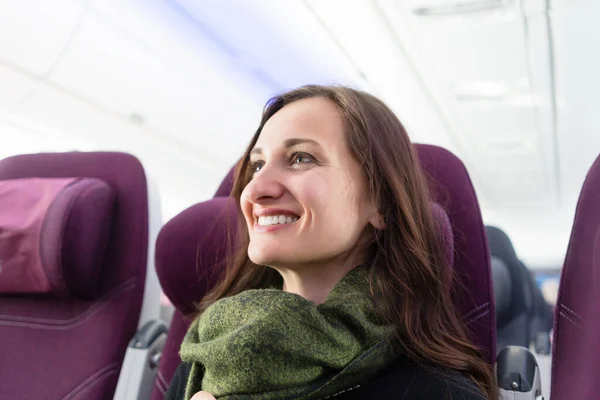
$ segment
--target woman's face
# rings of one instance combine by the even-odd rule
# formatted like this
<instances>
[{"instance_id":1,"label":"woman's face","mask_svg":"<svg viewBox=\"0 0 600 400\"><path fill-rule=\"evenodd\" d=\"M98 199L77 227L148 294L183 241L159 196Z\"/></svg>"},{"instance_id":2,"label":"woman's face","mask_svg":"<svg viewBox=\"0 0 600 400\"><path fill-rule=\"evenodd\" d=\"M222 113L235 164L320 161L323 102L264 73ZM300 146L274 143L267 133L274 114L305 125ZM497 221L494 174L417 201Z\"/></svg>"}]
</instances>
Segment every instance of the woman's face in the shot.
<instances>
[{"instance_id":1,"label":"woman's face","mask_svg":"<svg viewBox=\"0 0 600 400\"><path fill-rule=\"evenodd\" d=\"M282 108L267 121L250 156L253 177L243 191L240 202L250 236L248 256L256 264L277 267L293 268L309 264L321 264L349 256L368 223L380 228L381 223L379 216L367 193L366 177L360 166L351 153L346 141L342 117L334 104L325 98L311 98L294 102Z\"/></svg>"}]
</instances>

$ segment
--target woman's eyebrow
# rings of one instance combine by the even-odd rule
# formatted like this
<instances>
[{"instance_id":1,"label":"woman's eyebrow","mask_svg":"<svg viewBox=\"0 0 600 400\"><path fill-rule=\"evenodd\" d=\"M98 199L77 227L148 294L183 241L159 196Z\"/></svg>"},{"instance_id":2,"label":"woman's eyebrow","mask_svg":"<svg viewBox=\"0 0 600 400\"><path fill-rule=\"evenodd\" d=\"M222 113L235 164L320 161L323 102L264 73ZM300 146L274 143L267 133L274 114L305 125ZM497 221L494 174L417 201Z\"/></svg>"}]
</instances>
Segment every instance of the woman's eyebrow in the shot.
<instances>
[{"instance_id":1,"label":"woman's eyebrow","mask_svg":"<svg viewBox=\"0 0 600 400\"><path fill-rule=\"evenodd\" d=\"M300 144L311 144L315 145L319 147L323 147L316 141L311 139L297 138L290 138L283 141L284 145L286 148L290 148ZM258 148L251 149L250 155L258 154L262 154L263 153L262 148Z\"/></svg>"},{"instance_id":2,"label":"woman's eyebrow","mask_svg":"<svg viewBox=\"0 0 600 400\"><path fill-rule=\"evenodd\" d=\"M284 140L284 145L286 148L290 148L300 144L312 144L321 147L321 145L316 141L311 139L295 138L291 138Z\"/></svg>"}]
</instances>

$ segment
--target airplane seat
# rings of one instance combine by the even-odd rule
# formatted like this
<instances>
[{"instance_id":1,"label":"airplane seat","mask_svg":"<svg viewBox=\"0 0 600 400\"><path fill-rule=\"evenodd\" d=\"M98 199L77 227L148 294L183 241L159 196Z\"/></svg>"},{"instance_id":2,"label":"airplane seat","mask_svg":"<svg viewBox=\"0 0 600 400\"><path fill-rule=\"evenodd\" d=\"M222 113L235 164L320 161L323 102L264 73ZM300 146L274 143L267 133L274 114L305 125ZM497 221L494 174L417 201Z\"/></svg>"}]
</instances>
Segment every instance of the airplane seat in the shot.
<instances>
[{"instance_id":1,"label":"airplane seat","mask_svg":"<svg viewBox=\"0 0 600 400\"><path fill-rule=\"evenodd\" d=\"M527 268L519 259L509 238L503 231L495 227L487 226L486 230L492 258L492 270L495 271L494 278L498 275L498 279L505 278L500 272L501 268L510 275L510 292L506 291L506 287L509 283L505 281L501 282L494 279L494 286L502 293L495 293L496 300L500 294L505 295L510 294L510 299L503 298L496 304L497 326L497 348L500 350L509 345L514 345L528 348L542 333L548 340L552 326L552 313L550 305L545 301L541 292ZM547 345L539 347L540 352L545 346L544 353L550 352ZM498 310L499 305L504 307L503 311ZM541 339L537 343L542 344Z\"/></svg>"},{"instance_id":2,"label":"airplane seat","mask_svg":"<svg viewBox=\"0 0 600 400\"><path fill-rule=\"evenodd\" d=\"M499 327L507 325L511 317L511 309L513 294L513 286L510 272L507 266L501 259L491 256L491 268L492 272L495 306L497 326ZM497 349L502 349L510 343L518 343L519 339L505 339L502 331L498 328L497 337Z\"/></svg>"},{"instance_id":3,"label":"airplane seat","mask_svg":"<svg viewBox=\"0 0 600 400\"><path fill-rule=\"evenodd\" d=\"M71 152L12 156L0 162L0 399L107 399L113 396L128 343L135 333L142 308L148 256L148 198L145 172L139 161L129 154L102 152Z\"/></svg>"},{"instance_id":4,"label":"airplane seat","mask_svg":"<svg viewBox=\"0 0 600 400\"><path fill-rule=\"evenodd\" d=\"M600 382L597 377L600 366L600 287L600 155L592 165L585 179L578 201L571 235L562 271L556 307L553 337L553 355L551 386L552 399L560 400L564 399L595 400L600 394Z\"/></svg>"},{"instance_id":5,"label":"airplane seat","mask_svg":"<svg viewBox=\"0 0 600 400\"><path fill-rule=\"evenodd\" d=\"M502 313L498 313L498 305L496 305L497 315L497 350L499 351L509 345L515 345L528 348L530 341L529 319L531 314L532 306L532 300L530 291L528 289L527 282L523 268L516 255L511 242L504 232L497 228L487 226L486 229L491 256L496 259L494 268L498 268L500 261L508 273L510 278L510 298L502 300L509 303L509 307ZM495 289L496 280L493 283Z\"/></svg>"},{"instance_id":6,"label":"airplane seat","mask_svg":"<svg viewBox=\"0 0 600 400\"><path fill-rule=\"evenodd\" d=\"M440 226L447 257L459 281L454 299L466 323L472 340L481 350L483 358L491 364L495 362L495 331L494 302L492 294L490 264L484 226L474 190L466 169L458 158L446 150L436 146L415 144L430 185L433 203L433 213ZM238 218L235 204L229 198L221 196L230 193L232 181L231 171L217 192L220 196L188 208L165 225L159 235L156 247L156 268L163 290L177 309L175 313L161 360L152 399L163 399L175 370L181 361L178 354L180 345L196 309L195 305L217 280L224 267L228 227L235 227Z\"/></svg>"},{"instance_id":7,"label":"airplane seat","mask_svg":"<svg viewBox=\"0 0 600 400\"><path fill-rule=\"evenodd\" d=\"M463 317L471 340L480 349L483 359L492 365L495 361L496 347L495 313L489 253L479 205L472 183L465 166L460 159L446 149L433 145L415 144L421 166L427 178L431 199L445 210L450 222L453 235L454 256L452 266L457 282L453 298L459 312Z\"/></svg>"},{"instance_id":8,"label":"airplane seat","mask_svg":"<svg viewBox=\"0 0 600 400\"><path fill-rule=\"evenodd\" d=\"M233 245L228 242L229 232L235 232L237 220L237 208L232 198L226 197L217 197L210 200L191 206L170 220L162 229L158 236L156 250L156 270L164 292L175 308L166 343L160 361L159 369L153 390L152 399L163 399L175 370L180 363L179 348L196 311L196 305L215 283L224 269L227 252Z\"/></svg>"}]
</instances>

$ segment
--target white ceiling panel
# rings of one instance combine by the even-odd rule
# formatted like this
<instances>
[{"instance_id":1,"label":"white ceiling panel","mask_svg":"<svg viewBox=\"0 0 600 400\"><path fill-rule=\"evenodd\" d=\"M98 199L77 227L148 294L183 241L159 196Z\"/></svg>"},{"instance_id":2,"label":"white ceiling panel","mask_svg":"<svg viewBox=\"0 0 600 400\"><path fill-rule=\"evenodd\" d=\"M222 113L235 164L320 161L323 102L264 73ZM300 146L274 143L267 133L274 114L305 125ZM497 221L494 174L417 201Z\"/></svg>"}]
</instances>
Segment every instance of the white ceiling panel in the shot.
<instances>
[{"instance_id":1,"label":"white ceiling panel","mask_svg":"<svg viewBox=\"0 0 600 400\"><path fill-rule=\"evenodd\" d=\"M40 141L39 135L27 131L13 125L5 123L1 118L0 120L0 143L3 143L0 147L0 159L2 159L17 154L23 154L41 151L47 151L49 150L43 147L37 147L34 145Z\"/></svg>"},{"instance_id":2,"label":"white ceiling panel","mask_svg":"<svg viewBox=\"0 0 600 400\"><path fill-rule=\"evenodd\" d=\"M442 16L424 16L414 13L416 1L395 2L404 17L403 22L408 23L423 53L429 63L436 66L435 70L442 83L451 83L457 86L475 81L484 81L509 83L518 81L528 77L526 45L523 19L517 2L512 2L510 6L476 14L470 13Z\"/></svg>"},{"instance_id":3,"label":"white ceiling panel","mask_svg":"<svg viewBox=\"0 0 600 400\"><path fill-rule=\"evenodd\" d=\"M106 149L123 150L139 149L150 153L187 162L208 163L214 165L229 165L231 160L213 152L207 147L202 147L170 140L161 133L153 129L122 118L117 114L111 114L92 103L88 103L66 91L62 91L53 87L42 87L18 110L23 118L29 118L33 121L78 137L87 142L94 143Z\"/></svg>"},{"instance_id":4,"label":"white ceiling panel","mask_svg":"<svg viewBox=\"0 0 600 400\"><path fill-rule=\"evenodd\" d=\"M210 134L212 151L224 158L231 158L240 154L242 149L260 118L261 105L232 85L228 79L207 66L207 71L202 71L204 65L200 64L197 71L193 72L161 56L158 52L120 30L113 28L108 21L95 15L90 15L67 53L56 67L51 80L115 113L135 119L163 134L166 138L202 146ZM231 110L235 110L235 118L231 117Z\"/></svg>"},{"instance_id":5,"label":"white ceiling panel","mask_svg":"<svg viewBox=\"0 0 600 400\"><path fill-rule=\"evenodd\" d=\"M244 100L262 100L272 95L272 88L269 88L257 81L255 76L245 70L221 43L206 35L196 22L173 7L171 2L159 0L99 0L94 2L92 12L104 25L99 29L112 31L131 44L137 46L185 74L195 78L205 87L213 91L221 91L221 97L227 98L231 95L237 93L237 97ZM223 87L222 80L229 82L230 87Z\"/></svg>"},{"instance_id":6,"label":"white ceiling panel","mask_svg":"<svg viewBox=\"0 0 600 400\"><path fill-rule=\"evenodd\" d=\"M19 116L13 114L9 115L0 116L0 143L2 143L2 153L4 157L8 155L45 152L70 151L93 151L95 147L93 144L83 141L79 137L66 135L63 131L52 129L47 126L34 123L29 119L25 119Z\"/></svg>"},{"instance_id":7,"label":"white ceiling panel","mask_svg":"<svg viewBox=\"0 0 600 400\"><path fill-rule=\"evenodd\" d=\"M35 80L25 74L18 72L18 67L7 62L0 61L0 115L11 112L14 106L30 92L35 86Z\"/></svg>"},{"instance_id":8,"label":"white ceiling panel","mask_svg":"<svg viewBox=\"0 0 600 400\"><path fill-rule=\"evenodd\" d=\"M408 54L438 95L436 99L458 132L455 138L460 143L461 155L474 175L475 184L486 207L511 207L534 204L552 206L558 197L552 176L554 172L551 167L553 146L540 146L542 137L552 143L551 116L548 112L550 80L543 82L532 78L533 72L549 70L548 60L536 60L536 71L532 70L532 56L529 50L530 40L525 18L517 2L499 2L493 7L485 8L477 12L467 12L452 2L415 0L404 2L394 2L395 7L391 7L389 2L381 2L399 37L404 38ZM494 159L500 165L489 167L489 152L493 147L495 154ZM500 178L500 172L506 164L521 172L511 173L507 171ZM541 107L546 113L539 113Z\"/></svg>"},{"instance_id":9,"label":"white ceiling panel","mask_svg":"<svg viewBox=\"0 0 600 400\"><path fill-rule=\"evenodd\" d=\"M563 187L563 202L571 206L574 214L575 203L586 174L595 159L600 153L600 118L598 96L600 92L600 60L598 26L597 16L600 12L600 2L593 0L567 1L554 1L551 17L554 34L554 42L555 56L558 61L556 66L555 75L557 98L557 122L560 145L559 149L561 173L561 180Z\"/></svg>"},{"instance_id":10,"label":"white ceiling panel","mask_svg":"<svg viewBox=\"0 0 600 400\"><path fill-rule=\"evenodd\" d=\"M226 47L239 64L257 72L257 76L279 90L292 88L309 83L334 83L357 84L363 80L344 52L340 49L301 1L297 0L282 1L278 0L231 0L202 2L191 0L174 0L205 32Z\"/></svg>"},{"instance_id":11,"label":"white ceiling panel","mask_svg":"<svg viewBox=\"0 0 600 400\"><path fill-rule=\"evenodd\" d=\"M263 101L273 95L273 89L260 82L253 73L240 64L220 42L211 37L191 18L176 7L172 2L161 0L94 0L92 10L97 17L102 18L110 25L110 30L116 30L157 56L201 80L204 86L220 90L224 98L235 94L237 98ZM222 80L227 81L234 90L225 87L213 84Z\"/></svg>"},{"instance_id":12,"label":"white ceiling panel","mask_svg":"<svg viewBox=\"0 0 600 400\"><path fill-rule=\"evenodd\" d=\"M76 33L77 29L85 14L87 1L65 0L54 0L50 1L38 0L21 0L17 1L0 1L0 59L6 59L40 76L45 74L59 57L62 51L68 44L72 35Z\"/></svg>"},{"instance_id":13,"label":"white ceiling panel","mask_svg":"<svg viewBox=\"0 0 600 400\"><path fill-rule=\"evenodd\" d=\"M164 220L192 204L209 198L241 152L257 126L264 103L274 92L308 83L345 83L365 89L384 99L404 122L413 141L438 144L456 153L465 163L476 186L486 221L504 228L513 240L521 257L531 266L558 266L565 250L576 201L585 173L600 150L600 121L596 98L600 90L600 53L596 51L597 26L600 4L597 0L458 1L454 0L208 0L70 0L45 1L0 2L0 157L14 153L95 149L125 151L139 156L161 192ZM546 4L551 5L550 24L546 15Z\"/></svg>"},{"instance_id":14,"label":"white ceiling panel","mask_svg":"<svg viewBox=\"0 0 600 400\"><path fill-rule=\"evenodd\" d=\"M427 92L406 55L399 46L388 26L380 17L373 2L369 0L358 0L350 2L343 0L320 1L316 0L307 0L306 2L315 14L325 25L342 48L349 54L359 70L364 74L368 84L365 89L381 97L395 112L405 125L412 140L416 142L437 144L456 152L455 145L449 136L448 127L444 125L443 117L438 113L432 99L427 96ZM344 18L339 18L339 9L344 9Z\"/></svg>"}]
</instances>

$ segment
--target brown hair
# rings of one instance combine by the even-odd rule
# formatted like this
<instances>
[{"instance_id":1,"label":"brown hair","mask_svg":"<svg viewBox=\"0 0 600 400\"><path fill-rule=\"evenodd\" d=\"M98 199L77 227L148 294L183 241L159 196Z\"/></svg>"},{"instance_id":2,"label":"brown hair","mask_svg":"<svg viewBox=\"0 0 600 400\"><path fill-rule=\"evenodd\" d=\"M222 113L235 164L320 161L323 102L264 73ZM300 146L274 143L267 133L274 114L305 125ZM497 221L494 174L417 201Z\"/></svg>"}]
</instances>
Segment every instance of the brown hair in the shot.
<instances>
[{"instance_id":1,"label":"brown hair","mask_svg":"<svg viewBox=\"0 0 600 400\"><path fill-rule=\"evenodd\" d=\"M345 125L348 143L352 153L363 169L369 184L369 191L384 218L386 228L374 234L371 264L371 288L377 291L380 317L396 326L395 340L412 360L425 366L444 367L464 372L476 383L490 400L499 398L491 366L484 361L479 352L467 338L464 327L453 304L448 279L450 268L446 264L440 238L430 209L427 185L415 151L401 122L383 102L369 94L346 87L308 85L275 97L268 102L264 110L260 125L238 165L231 195L237 203L240 218L238 250L228 263L224 277L203 299L199 306L200 313L218 299L234 295L248 289L281 286L281 277L275 270L252 263L247 255L249 236L239 206L240 195L250 179L249 166L249 154L257 141L265 123L278 111L286 105L302 99L321 97L330 100L340 109Z\"/></svg>"}]
</instances>

